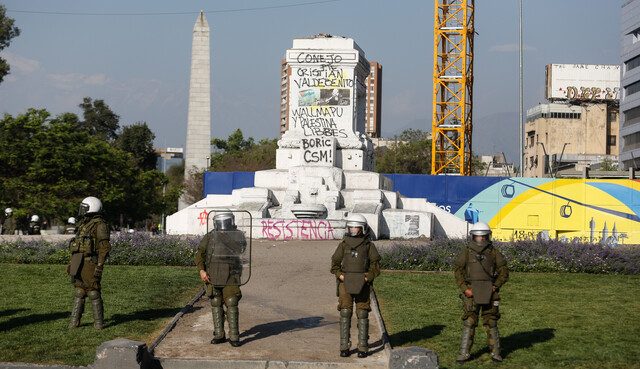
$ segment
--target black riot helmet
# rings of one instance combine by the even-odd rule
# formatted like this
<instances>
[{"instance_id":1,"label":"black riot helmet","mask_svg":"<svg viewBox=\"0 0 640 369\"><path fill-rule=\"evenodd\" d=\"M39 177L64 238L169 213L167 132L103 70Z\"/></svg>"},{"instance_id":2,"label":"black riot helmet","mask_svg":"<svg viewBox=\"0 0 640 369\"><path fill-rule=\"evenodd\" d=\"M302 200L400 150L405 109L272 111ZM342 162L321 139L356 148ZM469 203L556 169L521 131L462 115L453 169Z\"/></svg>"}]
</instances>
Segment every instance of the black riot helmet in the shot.
<instances>
[{"instance_id":1,"label":"black riot helmet","mask_svg":"<svg viewBox=\"0 0 640 369\"><path fill-rule=\"evenodd\" d=\"M235 221L234 223L235 218L232 212L228 210L224 210L216 214L213 219L214 223L214 229L217 231L224 231L235 230L236 228Z\"/></svg>"}]
</instances>

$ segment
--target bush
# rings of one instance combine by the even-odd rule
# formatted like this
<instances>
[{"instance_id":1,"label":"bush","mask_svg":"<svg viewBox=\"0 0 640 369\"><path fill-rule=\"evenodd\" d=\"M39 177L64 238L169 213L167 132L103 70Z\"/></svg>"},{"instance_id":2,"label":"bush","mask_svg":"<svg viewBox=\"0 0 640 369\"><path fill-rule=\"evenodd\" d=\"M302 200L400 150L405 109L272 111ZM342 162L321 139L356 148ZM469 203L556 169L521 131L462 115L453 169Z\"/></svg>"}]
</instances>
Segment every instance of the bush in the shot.
<instances>
[{"instance_id":1,"label":"bush","mask_svg":"<svg viewBox=\"0 0 640 369\"><path fill-rule=\"evenodd\" d=\"M536 241L521 241L523 242L505 243L497 242L493 244L505 255L511 271L528 272L563 272L608 274L640 274L640 245L625 245L614 248L604 245L597 244L563 243L559 241L540 242ZM456 255L464 246L467 241L442 239L418 244L408 244L398 243L389 248L381 250L381 267L385 269L398 270L443 271L452 270Z\"/></svg>"},{"instance_id":2,"label":"bush","mask_svg":"<svg viewBox=\"0 0 640 369\"><path fill-rule=\"evenodd\" d=\"M144 233L122 234L112 234L111 243L112 249L109 256L108 263L118 265L156 265L189 266L194 265L195 252L201 237L169 236L152 236ZM0 242L0 263L43 264L67 264L70 256L67 246L69 241L48 242L41 240L31 240L25 241L21 239L15 242Z\"/></svg>"}]
</instances>

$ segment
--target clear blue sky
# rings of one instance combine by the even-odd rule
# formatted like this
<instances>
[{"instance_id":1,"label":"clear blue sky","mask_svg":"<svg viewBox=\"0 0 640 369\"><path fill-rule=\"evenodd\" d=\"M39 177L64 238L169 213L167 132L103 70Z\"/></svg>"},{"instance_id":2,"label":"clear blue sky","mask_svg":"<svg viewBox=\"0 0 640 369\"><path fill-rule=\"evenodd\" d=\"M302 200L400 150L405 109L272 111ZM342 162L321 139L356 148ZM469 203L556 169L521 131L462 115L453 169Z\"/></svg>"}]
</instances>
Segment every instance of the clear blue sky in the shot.
<instances>
[{"instance_id":1,"label":"clear blue sky","mask_svg":"<svg viewBox=\"0 0 640 369\"><path fill-rule=\"evenodd\" d=\"M30 107L46 108L55 114L68 111L79 113L78 105L84 96L103 99L121 116L121 125L145 120L156 134L156 146L183 146L186 134L187 104L192 30L198 11L232 9L303 3L311 0L143 1L0 0L23 33L1 54L11 62L12 72L0 86L0 113L18 114ZM256 138L277 137L279 121L279 62L296 37L327 33L353 37L369 58L383 64L383 132L395 132L407 126L430 130L433 33L433 0L384 1L380 0L343 0L331 3L258 11L206 14L212 30L212 136L225 138L235 127ZM544 64L552 63L619 64L621 1L603 0L525 0L525 109L544 100ZM517 0L477 0L476 7L474 118L518 111ZM19 13L11 10L99 13L195 12L194 14L133 16L55 15ZM518 139L496 132L494 148L499 151L501 141Z\"/></svg>"}]
</instances>

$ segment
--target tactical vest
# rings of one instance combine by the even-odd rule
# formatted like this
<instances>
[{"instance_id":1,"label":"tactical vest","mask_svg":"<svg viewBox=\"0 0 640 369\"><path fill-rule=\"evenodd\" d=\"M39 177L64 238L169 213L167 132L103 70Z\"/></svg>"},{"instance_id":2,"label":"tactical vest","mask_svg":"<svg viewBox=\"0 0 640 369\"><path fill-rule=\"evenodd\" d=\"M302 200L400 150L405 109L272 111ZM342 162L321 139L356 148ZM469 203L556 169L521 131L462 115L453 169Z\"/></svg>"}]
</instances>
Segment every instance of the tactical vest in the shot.
<instances>
[{"instance_id":1,"label":"tactical vest","mask_svg":"<svg viewBox=\"0 0 640 369\"><path fill-rule=\"evenodd\" d=\"M242 263L240 257L244 252L246 247L246 240L242 231L229 231L223 232L215 231L210 233L207 245L205 262L206 270L209 275L212 284L216 286L237 285L241 285Z\"/></svg>"},{"instance_id":2,"label":"tactical vest","mask_svg":"<svg viewBox=\"0 0 640 369\"><path fill-rule=\"evenodd\" d=\"M80 225L76 236L69 241L69 249L72 254L77 253L82 253L86 256L93 256L96 252L96 244L95 239L96 229L98 225L102 220L101 218L97 217L90 220L86 223Z\"/></svg>"},{"instance_id":3,"label":"tactical vest","mask_svg":"<svg viewBox=\"0 0 640 369\"><path fill-rule=\"evenodd\" d=\"M467 255L466 272L466 276L469 281L493 281L495 272L495 256L491 248L487 247L482 253L477 253L467 246L466 257Z\"/></svg>"},{"instance_id":4,"label":"tactical vest","mask_svg":"<svg viewBox=\"0 0 640 369\"><path fill-rule=\"evenodd\" d=\"M369 256L368 258L369 245L367 242L363 242L363 243L354 248L350 248L347 244L345 248L344 246L344 251L341 268L344 273L364 273L368 271L369 267Z\"/></svg>"}]
</instances>

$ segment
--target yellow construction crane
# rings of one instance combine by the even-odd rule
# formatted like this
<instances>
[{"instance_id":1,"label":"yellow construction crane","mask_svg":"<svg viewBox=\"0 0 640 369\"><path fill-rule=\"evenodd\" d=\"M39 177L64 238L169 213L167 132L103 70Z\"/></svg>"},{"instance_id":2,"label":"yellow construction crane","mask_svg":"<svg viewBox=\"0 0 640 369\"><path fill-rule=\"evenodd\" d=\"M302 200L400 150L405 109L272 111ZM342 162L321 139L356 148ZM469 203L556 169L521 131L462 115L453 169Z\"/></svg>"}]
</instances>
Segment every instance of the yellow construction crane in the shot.
<instances>
[{"instance_id":1,"label":"yellow construction crane","mask_svg":"<svg viewBox=\"0 0 640 369\"><path fill-rule=\"evenodd\" d=\"M434 33L433 108L432 125L432 161L431 168L432 174L449 174L470 175L472 138L472 102L473 68L474 12L474 0L435 0Z\"/></svg>"}]
</instances>

